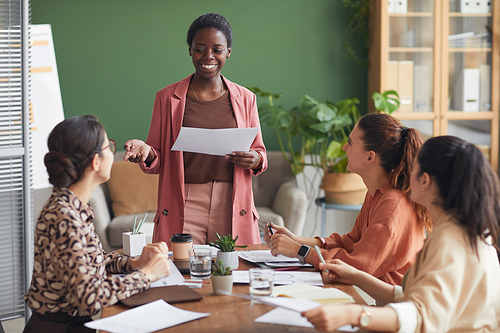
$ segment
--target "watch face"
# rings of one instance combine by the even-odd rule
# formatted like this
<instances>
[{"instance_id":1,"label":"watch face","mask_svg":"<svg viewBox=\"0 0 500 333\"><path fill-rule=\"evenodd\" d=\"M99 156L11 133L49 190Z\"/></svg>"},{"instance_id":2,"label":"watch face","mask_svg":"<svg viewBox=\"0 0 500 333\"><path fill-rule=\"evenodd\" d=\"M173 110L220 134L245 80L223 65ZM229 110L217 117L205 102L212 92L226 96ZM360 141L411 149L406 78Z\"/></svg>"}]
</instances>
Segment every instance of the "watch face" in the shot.
<instances>
[{"instance_id":1,"label":"watch face","mask_svg":"<svg viewBox=\"0 0 500 333\"><path fill-rule=\"evenodd\" d=\"M363 313L360 319L360 325L363 327L365 327L369 325L370 319L370 315L368 315L365 313Z\"/></svg>"},{"instance_id":2,"label":"watch face","mask_svg":"<svg viewBox=\"0 0 500 333\"><path fill-rule=\"evenodd\" d=\"M303 257L306 256L309 250L309 247L304 245L302 245L298 252L298 255L303 256Z\"/></svg>"}]
</instances>

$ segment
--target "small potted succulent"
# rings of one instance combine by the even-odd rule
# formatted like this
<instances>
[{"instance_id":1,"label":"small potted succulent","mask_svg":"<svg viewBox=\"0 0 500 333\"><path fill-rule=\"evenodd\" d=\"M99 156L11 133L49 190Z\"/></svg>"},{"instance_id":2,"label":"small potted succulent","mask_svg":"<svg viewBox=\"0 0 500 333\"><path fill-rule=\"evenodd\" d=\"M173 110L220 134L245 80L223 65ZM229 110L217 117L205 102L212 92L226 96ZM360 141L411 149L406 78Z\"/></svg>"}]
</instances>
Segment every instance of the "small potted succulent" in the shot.
<instances>
[{"instance_id":1,"label":"small potted succulent","mask_svg":"<svg viewBox=\"0 0 500 333\"><path fill-rule=\"evenodd\" d=\"M218 248L219 250L217 253L217 262L222 261L226 267L232 270L236 270L239 265L239 261L237 251L235 251L235 247L244 248L248 245L234 245L239 236L237 236L233 239L231 234L224 236L220 236L217 232L216 234L218 240L215 241L215 243L210 242L209 245Z\"/></svg>"},{"instance_id":2,"label":"small potted succulent","mask_svg":"<svg viewBox=\"0 0 500 333\"><path fill-rule=\"evenodd\" d=\"M229 267L225 266L222 260L219 260L217 265L215 262L212 266L212 273L211 278L213 289L215 295L226 295L220 292L222 290L230 293L232 292L233 280L232 272Z\"/></svg>"}]
</instances>

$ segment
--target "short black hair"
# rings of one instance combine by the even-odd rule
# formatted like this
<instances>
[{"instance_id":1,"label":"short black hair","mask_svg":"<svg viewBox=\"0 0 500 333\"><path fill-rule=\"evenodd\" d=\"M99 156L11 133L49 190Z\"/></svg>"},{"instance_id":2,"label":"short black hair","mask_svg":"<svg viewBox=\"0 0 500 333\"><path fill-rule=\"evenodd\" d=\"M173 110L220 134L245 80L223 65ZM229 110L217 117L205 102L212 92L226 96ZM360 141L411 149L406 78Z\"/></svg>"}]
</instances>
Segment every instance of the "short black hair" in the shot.
<instances>
[{"instance_id":1,"label":"short black hair","mask_svg":"<svg viewBox=\"0 0 500 333\"><path fill-rule=\"evenodd\" d=\"M191 47L195 34L200 30L206 28L214 28L220 31L225 35L227 42L227 46L228 48L232 47L233 39L232 34L232 30L231 26L224 16L216 13L208 13L200 16L194 20L189 29L187 35L187 43L189 47Z\"/></svg>"}]
</instances>

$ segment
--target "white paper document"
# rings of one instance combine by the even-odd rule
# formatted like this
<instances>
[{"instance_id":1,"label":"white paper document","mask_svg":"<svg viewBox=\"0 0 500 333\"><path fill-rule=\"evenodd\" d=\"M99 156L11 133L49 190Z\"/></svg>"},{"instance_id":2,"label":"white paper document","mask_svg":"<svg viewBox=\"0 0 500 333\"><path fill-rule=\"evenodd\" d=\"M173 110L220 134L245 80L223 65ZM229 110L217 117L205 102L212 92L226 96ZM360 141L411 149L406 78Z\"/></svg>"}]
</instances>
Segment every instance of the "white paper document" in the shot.
<instances>
[{"instance_id":1,"label":"white paper document","mask_svg":"<svg viewBox=\"0 0 500 333\"><path fill-rule=\"evenodd\" d=\"M275 271L274 276L274 285L289 285L299 283L320 286L324 285L320 272L302 271ZM248 271L233 271L233 283L242 283L249 284L249 275Z\"/></svg>"},{"instance_id":2,"label":"white paper document","mask_svg":"<svg viewBox=\"0 0 500 333\"><path fill-rule=\"evenodd\" d=\"M177 267L172 261L173 260L169 259L170 268L170 272L168 276L151 283L150 287L152 288L156 287L160 287L178 285L182 284L185 280L183 276L180 272Z\"/></svg>"},{"instance_id":3,"label":"white paper document","mask_svg":"<svg viewBox=\"0 0 500 333\"><path fill-rule=\"evenodd\" d=\"M166 277L160 279L156 281L151 283L150 286L151 288L168 286L181 285L185 280L183 276L180 272L177 267L172 261L173 260L169 259L170 269L170 274ZM112 277L123 277L127 275L128 274L113 274Z\"/></svg>"},{"instance_id":4,"label":"white paper document","mask_svg":"<svg viewBox=\"0 0 500 333\"><path fill-rule=\"evenodd\" d=\"M314 327L306 318L301 316L301 313L283 308L278 307L255 319L255 322L286 325L304 327ZM350 325L346 325L338 328L337 330L343 332L354 332L358 331L358 327L353 327Z\"/></svg>"},{"instance_id":5,"label":"white paper document","mask_svg":"<svg viewBox=\"0 0 500 333\"><path fill-rule=\"evenodd\" d=\"M153 302L125 311L113 316L85 323L85 326L94 329L102 330L117 333L143 333L152 332L181 324L187 322L205 317L210 315L210 313L201 313L188 311L176 308L163 300L158 300Z\"/></svg>"},{"instance_id":6,"label":"white paper document","mask_svg":"<svg viewBox=\"0 0 500 333\"><path fill-rule=\"evenodd\" d=\"M229 154L235 151L248 151L258 132L258 128L237 128L215 129L206 129L200 128L182 127L178 136L171 150L176 151L191 152L222 156Z\"/></svg>"}]
</instances>

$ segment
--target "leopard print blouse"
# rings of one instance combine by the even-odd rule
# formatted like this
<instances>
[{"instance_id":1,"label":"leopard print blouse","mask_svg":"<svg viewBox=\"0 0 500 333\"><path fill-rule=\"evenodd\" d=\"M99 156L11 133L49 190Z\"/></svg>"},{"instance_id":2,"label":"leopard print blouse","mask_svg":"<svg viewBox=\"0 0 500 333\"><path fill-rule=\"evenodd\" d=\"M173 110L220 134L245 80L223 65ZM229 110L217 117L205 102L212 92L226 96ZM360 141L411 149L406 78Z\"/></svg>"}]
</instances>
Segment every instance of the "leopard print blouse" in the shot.
<instances>
[{"instance_id":1,"label":"leopard print blouse","mask_svg":"<svg viewBox=\"0 0 500 333\"><path fill-rule=\"evenodd\" d=\"M34 251L34 263L32 279L30 287L24 298L28 305L32 310L42 314L52 313L60 311L65 312L73 316L87 316L97 314L103 307L111 305L149 288L150 282L147 276L139 270L123 277L108 277L108 273L123 273L131 271L130 258L126 256L122 256L115 252L107 253L103 251L101 243L95 231L93 223L93 212L90 206L84 205L70 190L54 188L52 195L46 203L40 214L36 225Z\"/></svg>"}]
</instances>

